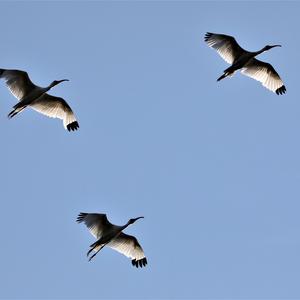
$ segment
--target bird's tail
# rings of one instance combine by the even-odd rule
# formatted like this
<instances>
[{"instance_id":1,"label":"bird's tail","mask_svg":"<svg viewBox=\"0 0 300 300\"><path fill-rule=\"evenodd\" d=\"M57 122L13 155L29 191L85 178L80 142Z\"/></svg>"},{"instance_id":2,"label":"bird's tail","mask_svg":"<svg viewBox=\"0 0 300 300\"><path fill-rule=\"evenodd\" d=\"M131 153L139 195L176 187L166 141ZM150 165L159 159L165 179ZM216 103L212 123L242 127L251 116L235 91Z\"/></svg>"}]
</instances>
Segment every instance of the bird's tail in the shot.
<instances>
[{"instance_id":1,"label":"bird's tail","mask_svg":"<svg viewBox=\"0 0 300 300\"><path fill-rule=\"evenodd\" d=\"M23 105L17 105L19 104L16 105L12 108L15 108L8 114L8 118L10 118L10 119L22 111L26 108L26 104L25 106Z\"/></svg>"},{"instance_id":2,"label":"bird's tail","mask_svg":"<svg viewBox=\"0 0 300 300\"><path fill-rule=\"evenodd\" d=\"M0 77L2 75L5 70L4 69L0 69Z\"/></svg>"}]
</instances>

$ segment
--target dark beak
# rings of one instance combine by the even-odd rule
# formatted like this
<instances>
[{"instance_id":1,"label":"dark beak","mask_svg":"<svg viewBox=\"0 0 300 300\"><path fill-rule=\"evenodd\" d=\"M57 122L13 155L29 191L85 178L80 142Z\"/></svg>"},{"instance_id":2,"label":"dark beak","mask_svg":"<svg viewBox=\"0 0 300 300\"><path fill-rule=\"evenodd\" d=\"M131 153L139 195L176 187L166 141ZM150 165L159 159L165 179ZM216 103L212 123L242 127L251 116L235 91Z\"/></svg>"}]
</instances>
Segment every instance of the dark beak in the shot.
<instances>
[{"instance_id":1,"label":"dark beak","mask_svg":"<svg viewBox=\"0 0 300 300\"><path fill-rule=\"evenodd\" d=\"M273 45L272 48L275 47L283 47L280 45Z\"/></svg>"},{"instance_id":2,"label":"dark beak","mask_svg":"<svg viewBox=\"0 0 300 300\"><path fill-rule=\"evenodd\" d=\"M135 221L139 219L144 218L142 215L141 217L139 217L135 218Z\"/></svg>"},{"instance_id":3,"label":"dark beak","mask_svg":"<svg viewBox=\"0 0 300 300\"><path fill-rule=\"evenodd\" d=\"M68 79L65 79L57 81L60 83L66 81L70 81Z\"/></svg>"}]
</instances>

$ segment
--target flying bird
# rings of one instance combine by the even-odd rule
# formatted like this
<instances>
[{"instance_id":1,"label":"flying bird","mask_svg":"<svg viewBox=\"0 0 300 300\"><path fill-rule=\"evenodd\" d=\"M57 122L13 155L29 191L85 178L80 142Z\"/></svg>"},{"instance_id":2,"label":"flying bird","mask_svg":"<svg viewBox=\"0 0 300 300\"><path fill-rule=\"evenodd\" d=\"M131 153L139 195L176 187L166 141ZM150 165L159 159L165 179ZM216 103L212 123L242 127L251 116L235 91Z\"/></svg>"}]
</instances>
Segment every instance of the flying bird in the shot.
<instances>
[{"instance_id":1,"label":"flying bird","mask_svg":"<svg viewBox=\"0 0 300 300\"><path fill-rule=\"evenodd\" d=\"M37 111L49 117L62 119L64 127L69 131L73 131L78 129L79 125L72 110L66 101L62 98L50 95L45 92L49 91L53 87L64 81L68 81L68 79L58 80L54 80L48 87L40 87L32 83L26 71L16 70L0 69L0 79L4 79L9 90L19 101L13 108L13 109L8 115L9 119L22 111L28 106Z\"/></svg>"},{"instance_id":2,"label":"flying bird","mask_svg":"<svg viewBox=\"0 0 300 300\"><path fill-rule=\"evenodd\" d=\"M214 48L218 53L227 63L231 64L231 66L225 70L223 75L216 80L220 81L228 76L232 76L236 71L241 69L241 73L254 79L262 83L262 85L278 95L286 93L286 88L282 80L271 64L259 60L255 58L258 55L275 47L281 47L281 45L267 45L260 50L255 52L250 52L245 50L239 46L234 37L227 35L207 32L204 39L208 46Z\"/></svg>"},{"instance_id":3,"label":"flying bird","mask_svg":"<svg viewBox=\"0 0 300 300\"><path fill-rule=\"evenodd\" d=\"M142 217L134 218L129 220L126 224L122 226L118 226L110 223L107 218L106 214L90 213L83 213L81 212L78 216L76 221L79 223L83 222L88 228L91 233L97 240L96 242L90 245L90 249L87 253L87 257L94 251L95 253L89 257L89 262L105 245L113 249L130 258L131 258L133 266L140 267L146 266L147 262L144 252L137 239L133 236L128 235L122 232L126 228L131 224L132 224Z\"/></svg>"}]
</instances>

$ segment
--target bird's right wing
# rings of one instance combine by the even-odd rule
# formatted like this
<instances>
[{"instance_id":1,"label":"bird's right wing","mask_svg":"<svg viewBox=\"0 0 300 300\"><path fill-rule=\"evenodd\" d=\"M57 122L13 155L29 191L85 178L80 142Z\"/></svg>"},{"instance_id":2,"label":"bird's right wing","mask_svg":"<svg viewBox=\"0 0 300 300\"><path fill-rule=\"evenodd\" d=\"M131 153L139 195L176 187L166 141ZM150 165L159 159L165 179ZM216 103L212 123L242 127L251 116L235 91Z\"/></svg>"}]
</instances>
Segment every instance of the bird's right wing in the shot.
<instances>
[{"instance_id":1,"label":"bird's right wing","mask_svg":"<svg viewBox=\"0 0 300 300\"><path fill-rule=\"evenodd\" d=\"M113 225L108 221L106 214L88 213L83 213L81 212L78 216L76 221L79 223L84 223L95 238L99 239L102 237L105 226L109 226Z\"/></svg>"},{"instance_id":2,"label":"bird's right wing","mask_svg":"<svg viewBox=\"0 0 300 300\"><path fill-rule=\"evenodd\" d=\"M107 246L111 248L132 259L132 265L137 267L141 267L146 266L147 262L147 260L144 253L142 248L136 238L133 236L128 235L121 232L120 234L106 245Z\"/></svg>"},{"instance_id":3,"label":"bird's right wing","mask_svg":"<svg viewBox=\"0 0 300 300\"><path fill-rule=\"evenodd\" d=\"M254 79L262 83L263 86L279 95L283 94L286 92L286 88L282 80L271 64L261 61L255 58L253 58L247 63L241 71L241 73Z\"/></svg>"},{"instance_id":4,"label":"bird's right wing","mask_svg":"<svg viewBox=\"0 0 300 300\"><path fill-rule=\"evenodd\" d=\"M73 131L78 129L79 125L73 112L71 108L66 101L62 98L50 95L46 93L40 97L32 103L30 105L31 108L49 117L54 118L58 118L63 120L64 127L69 131L73 130Z\"/></svg>"},{"instance_id":5,"label":"bird's right wing","mask_svg":"<svg viewBox=\"0 0 300 300\"><path fill-rule=\"evenodd\" d=\"M4 79L8 88L13 95L19 100L23 98L26 94L30 93L36 86L33 84L28 75L25 71L18 70L14 70L0 69L0 78Z\"/></svg>"},{"instance_id":6,"label":"bird's right wing","mask_svg":"<svg viewBox=\"0 0 300 300\"><path fill-rule=\"evenodd\" d=\"M239 57L244 53L245 53L249 52L239 46L234 37L227 35L222 34L218 34L207 32L204 39L208 46L214 48L218 53L227 63L232 64Z\"/></svg>"}]
</instances>

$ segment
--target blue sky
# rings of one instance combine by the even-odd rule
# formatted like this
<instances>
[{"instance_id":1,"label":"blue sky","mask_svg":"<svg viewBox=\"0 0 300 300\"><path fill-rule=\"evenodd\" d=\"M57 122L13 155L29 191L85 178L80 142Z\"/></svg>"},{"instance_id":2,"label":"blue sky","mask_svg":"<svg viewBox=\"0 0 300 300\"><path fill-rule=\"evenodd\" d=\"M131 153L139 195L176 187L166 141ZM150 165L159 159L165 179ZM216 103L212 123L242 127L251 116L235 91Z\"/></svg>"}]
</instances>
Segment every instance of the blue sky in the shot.
<instances>
[{"instance_id":1,"label":"blue sky","mask_svg":"<svg viewBox=\"0 0 300 300\"><path fill-rule=\"evenodd\" d=\"M299 54L300 37L298 33L300 2L184 1L62 2L0 2L2 28L1 35L1 68L25 69L36 84L45 86L55 79L71 79L52 89L51 94L65 97L75 112L81 125L78 132L66 133L60 121L47 118L29 109L11 120L6 117L16 101L2 82L0 86L1 104L0 112L1 150L0 228L1 240L0 298L111 299L216 298L300 298L300 233L300 184L300 105L298 92ZM281 44L283 48L276 48L261 55L259 59L272 63L286 84L287 94L278 96L265 89L257 82L239 74L217 83L217 79L228 65L202 40L207 31L233 35L244 49L255 51L268 44ZM149 264L145 269L134 269L128 258L106 248L90 264L86 257L87 248L94 240L85 227L75 223L76 215L81 212L106 212L111 222L122 225L131 217L146 216L125 231L137 237L145 250Z\"/></svg>"}]
</instances>

